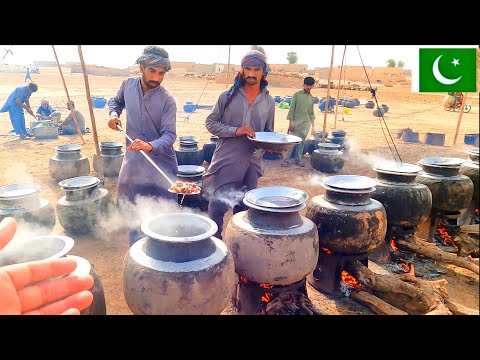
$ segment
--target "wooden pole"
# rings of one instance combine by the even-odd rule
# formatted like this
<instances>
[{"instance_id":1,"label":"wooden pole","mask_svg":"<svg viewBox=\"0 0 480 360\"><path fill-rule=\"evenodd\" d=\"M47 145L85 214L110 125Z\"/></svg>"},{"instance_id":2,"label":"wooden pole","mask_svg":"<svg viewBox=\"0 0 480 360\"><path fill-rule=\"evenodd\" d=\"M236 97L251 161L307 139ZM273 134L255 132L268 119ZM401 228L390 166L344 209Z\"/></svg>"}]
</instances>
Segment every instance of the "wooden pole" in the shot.
<instances>
[{"instance_id":1,"label":"wooden pole","mask_svg":"<svg viewBox=\"0 0 480 360\"><path fill-rule=\"evenodd\" d=\"M229 45L228 58L227 72L226 77L226 88L228 88L229 81L229 77L230 61L230 55L231 45Z\"/></svg>"},{"instance_id":2,"label":"wooden pole","mask_svg":"<svg viewBox=\"0 0 480 360\"><path fill-rule=\"evenodd\" d=\"M342 59L340 72L338 84L337 99L335 111L334 125L334 129L336 129L337 120L338 110L339 100L338 102L340 90L341 77L342 75L344 61L345 57L346 49L347 46L345 45L343 54Z\"/></svg>"},{"instance_id":3,"label":"wooden pole","mask_svg":"<svg viewBox=\"0 0 480 360\"><path fill-rule=\"evenodd\" d=\"M66 94L68 102L71 102L68 91L61 67L53 44L52 47L56 61L61 77ZM85 140L84 140L77 122L76 116L74 110L72 108L71 112L75 125L76 125L77 133L76 135L80 136L83 145L84 143L85 145Z\"/></svg>"},{"instance_id":4,"label":"wooden pole","mask_svg":"<svg viewBox=\"0 0 480 360\"><path fill-rule=\"evenodd\" d=\"M332 45L331 61L328 79L327 88L327 92L325 108L324 113L324 120L322 138L322 143L325 143L326 134L326 130L327 118L329 102L330 94L330 85L332 70L334 58L334 45Z\"/></svg>"},{"instance_id":5,"label":"wooden pole","mask_svg":"<svg viewBox=\"0 0 480 360\"><path fill-rule=\"evenodd\" d=\"M101 159L97 133L95 120L92 103L89 85L87 72L82 52L81 45L77 45L83 73L86 91L87 101L89 108L90 115L91 119L93 134L95 144L97 159L97 163L99 166L100 174L103 178L103 165Z\"/></svg>"},{"instance_id":6,"label":"wooden pole","mask_svg":"<svg viewBox=\"0 0 480 360\"><path fill-rule=\"evenodd\" d=\"M461 122L462 117L464 112L464 108L466 103L467 98L467 94L466 92L463 98L462 104L460 112L459 117L457 124L455 135L454 137L453 146L455 146L459 130Z\"/></svg>"}]
</instances>

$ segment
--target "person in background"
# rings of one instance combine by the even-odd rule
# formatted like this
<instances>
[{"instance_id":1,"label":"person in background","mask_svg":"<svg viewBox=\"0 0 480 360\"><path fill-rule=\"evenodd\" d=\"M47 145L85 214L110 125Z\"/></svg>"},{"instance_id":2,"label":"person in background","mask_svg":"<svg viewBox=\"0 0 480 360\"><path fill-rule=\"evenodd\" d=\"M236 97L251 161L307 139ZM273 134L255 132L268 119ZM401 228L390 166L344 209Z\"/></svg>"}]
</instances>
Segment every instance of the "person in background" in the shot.
<instances>
[{"instance_id":1,"label":"person in background","mask_svg":"<svg viewBox=\"0 0 480 360\"><path fill-rule=\"evenodd\" d=\"M117 125L123 127L119 118L125 108L126 112L126 128L122 129L135 141L126 140L127 148L118 178L118 197L117 204L121 213L124 204L128 209L128 204L135 204L138 195L174 201L177 205L178 194L169 192L170 184L139 151L144 151L156 165L164 171L170 179L174 179L178 169L176 154L173 148L176 137L176 116L177 108L175 99L169 91L161 84L165 75L171 68L168 52L164 49L157 46L147 46L136 62L139 66L141 77L129 77L123 81L115 97L108 101L110 119L107 125L114 130L118 130ZM132 228L129 233L129 242L130 246L142 237L142 233L136 228Z\"/></svg>"},{"instance_id":2,"label":"person in background","mask_svg":"<svg viewBox=\"0 0 480 360\"><path fill-rule=\"evenodd\" d=\"M274 128L275 102L267 88L268 83L266 77L268 73L265 55L261 51L251 50L244 55L241 62L241 69L237 74L232 87L222 92L205 122L206 128L210 133L219 137L218 143L209 167L203 178L203 189L209 198L208 213L210 217L218 226L216 237L222 240L223 221L225 214L231 206L232 202L224 199L232 198L232 194L237 194L233 202L239 202L233 207L234 214L245 209L245 208L239 195L256 188L258 184L258 180L263 174L263 164L262 159L255 155L255 145L248 137L255 138L255 132L272 132Z\"/></svg>"},{"instance_id":3,"label":"person in background","mask_svg":"<svg viewBox=\"0 0 480 360\"><path fill-rule=\"evenodd\" d=\"M37 110L36 115L38 120L51 120L60 118L60 112L54 110L51 105L50 105L48 100L44 99L41 99L41 103Z\"/></svg>"},{"instance_id":4,"label":"person in background","mask_svg":"<svg viewBox=\"0 0 480 360\"><path fill-rule=\"evenodd\" d=\"M75 117L79 128L82 134L86 132L85 125L85 119L83 115L80 111L75 109L75 104L72 100L67 103L67 109L70 110L70 113L63 122L58 126L61 131L62 135L70 135L77 134L78 132L73 115L75 112Z\"/></svg>"},{"instance_id":5,"label":"person in background","mask_svg":"<svg viewBox=\"0 0 480 360\"><path fill-rule=\"evenodd\" d=\"M90 274L70 276L57 279L52 278L68 274L74 271L77 265L73 258L62 258L34 261L0 267L0 315L79 315L80 311L90 306L93 301L93 294L89 291L95 282ZM11 217L6 217L0 223L0 252L14 236L16 231L16 220ZM36 283L47 279L51 279L40 283Z\"/></svg>"},{"instance_id":6,"label":"person in background","mask_svg":"<svg viewBox=\"0 0 480 360\"><path fill-rule=\"evenodd\" d=\"M27 85L23 85L18 87L10 94L2 108L1 107L0 112L9 112L9 115L11 122L16 134L23 140L27 138L33 137L33 133L27 132L25 124L25 118L23 110L26 110L31 116L35 117L30 105L29 100L32 93L38 91L38 86L32 82Z\"/></svg>"},{"instance_id":7,"label":"person in background","mask_svg":"<svg viewBox=\"0 0 480 360\"><path fill-rule=\"evenodd\" d=\"M31 74L29 67L26 68L26 73L24 82L28 81L27 80L27 79L31 81L33 81L30 74Z\"/></svg>"},{"instance_id":8,"label":"person in background","mask_svg":"<svg viewBox=\"0 0 480 360\"><path fill-rule=\"evenodd\" d=\"M305 167L305 163L301 161L303 154L303 150L306 138L311 126L313 134L314 128L314 121L315 117L313 108L314 104L314 100L311 91L315 84L315 81L313 77L304 77L303 90L298 91L293 95L290 108L287 117L289 124L288 133L299 137L302 139L301 143L295 145L291 152L291 156L294 160L295 164L301 167ZM285 167L289 165L288 159L285 159L281 165L281 166Z\"/></svg>"}]
</instances>

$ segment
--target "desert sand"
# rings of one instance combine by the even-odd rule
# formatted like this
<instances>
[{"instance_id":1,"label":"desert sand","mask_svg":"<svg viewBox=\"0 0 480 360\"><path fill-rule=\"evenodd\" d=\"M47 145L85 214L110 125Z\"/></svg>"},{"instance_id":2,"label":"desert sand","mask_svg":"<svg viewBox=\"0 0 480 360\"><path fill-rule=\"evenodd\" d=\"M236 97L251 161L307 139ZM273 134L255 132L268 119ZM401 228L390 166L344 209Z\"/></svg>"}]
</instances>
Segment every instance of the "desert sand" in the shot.
<instances>
[{"instance_id":1,"label":"desert sand","mask_svg":"<svg viewBox=\"0 0 480 360\"><path fill-rule=\"evenodd\" d=\"M392 139L387 135L391 149L395 145L403 162L416 164L421 158L439 156L467 158L466 151L473 146L464 144L464 134L479 134L479 102L478 93L468 97L467 102L472 105L472 111L463 115L455 147L453 143L459 112L445 112L441 103L445 94L420 94L411 92L410 85L396 87L378 87L377 97L379 104L388 104L390 111L384 115ZM7 113L0 113L0 186L23 181L32 181L41 185L41 197L47 199L54 205L64 194L57 182L49 176L49 158L55 154L54 148L58 145L74 143L81 144L80 137L62 136L54 140L21 140L17 137L7 135L12 127ZM87 258L94 266L104 286L108 315L132 314L123 297L122 282L122 271L123 259L128 250L127 230L119 227L116 218L108 230L94 236L74 236L75 245L70 254ZM345 129L352 148L339 174L357 174L375 178L374 163L379 160L393 160L381 121L372 115L372 110L360 106L352 110L350 115L338 114L336 129ZM183 112L183 106L186 101L212 106L225 86L202 78L189 78L167 74L163 83L177 100L177 136L194 135L199 138L199 147L208 142L211 134L205 129L204 122L210 110L198 110L190 114ZM264 160L265 172L259 183L259 187L280 185L296 187L308 192L310 198L324 193L324 189L318 184L322 174L312 171L308 154L303 157L307 167L303 168L292 165L287 168L280 167L281 160ZM447 288L451 301L479 310L479 275L452 265L443 265L447 272L440 277L448 280ZM35 112L40 103L40 98L47 98L54 107L61 108L66 117L66 94L57 68L42 68L40 74L32 74L33 80L39 85L39 90L31 96L30 102ZM321 293L309 286L309 296L316 308L323 314L373 314L370 310L347 298L338 299ZM87 102L83 74L70 74L70 69L62 68L70 97L86 118L86 127L94 129ZM108 99L116 94L124 77L88 76L91 96L102 96ZM419 132L421 141L427 132L445 133L445 146L436 146L420 143L407 143L396 138L396 130L408 127ZM108 107L93 110L99 141L118 141L125 143L123 135L107 127ZM24 83L24 73L0 73L0 100L2 104L14 88ZM92 160L96 150L93 134L85 134L81 153L90 159L91 175L98 175L93 169ZM286 132L288 125L286 118L288 110L277 108L275 116L275 131ZM341 91L340 97L355 97L365 101L372 99L368 91ZM300 89L268 87L272 95L291 95ZM322 130L324 116L315 105L315 125L317 130ZM105 179L105 187L116 197L116 179ZM334 126L334 114L328 114L326 129L330 132ZM327 89L314 88L312 92L314 96L321 97L326 95ZM65 233L57 218L53 232L59 234ZM232 314L236 311L230 306L222 314ZM33 118L26 114L27 126ZM337 97L337 90L331 90L331 95ZM232 215L229 211L226 220Z\"/></svg>"}]
</instances>

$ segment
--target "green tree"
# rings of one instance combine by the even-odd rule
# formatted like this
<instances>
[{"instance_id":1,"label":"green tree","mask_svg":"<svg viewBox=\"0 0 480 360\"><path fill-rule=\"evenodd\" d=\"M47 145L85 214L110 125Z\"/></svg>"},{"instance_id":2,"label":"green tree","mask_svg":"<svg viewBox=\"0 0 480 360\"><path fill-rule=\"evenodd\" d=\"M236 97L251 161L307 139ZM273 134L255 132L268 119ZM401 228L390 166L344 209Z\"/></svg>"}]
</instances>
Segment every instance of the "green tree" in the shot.
<instances>
[{"instance_id":1,"label":"green tree","mask_svg":"<svg viewBox=\"0 0 480 360\"><path fill-rule=\"evenodd\" d=\"M287 60L289 64L297 64L298 60L298 56L297 56L296 52L288 52L287 55Z\"/></svg>"},{"instance_id":2,"label":"green tree","mask_svg":"<svg viewBox=\"0 0 480 360\"><path fill-rule=\"evenodd\" d=\"M265 55L265 57L267 64L267 71L270 72L270 66L268 64L268 56L267 58L266 53L263 47L259 45L251 45L250 48L250 50L257 50L261 52Z\"/></svg>"},{"instance_id":3,"label":"green tree","mask_svg":"<svg viewBox=\"0 0 480 360\"><path fill-rule=\"evenodd\" d=\"M399 68L403 68L405 64L404 62L400 60L400 61L397 62L397 67Z\"/></svg>"},{"instance_id":4,"label":"green tree","mask_svg":"<svg viewBox=\"0 0 480 360\"><path fill-rule=\"evenodd\" d=\"M396 63L397 62L393 59L389 59L386 61L387 67L395 67Z\"/></svg>"}]
</instances>

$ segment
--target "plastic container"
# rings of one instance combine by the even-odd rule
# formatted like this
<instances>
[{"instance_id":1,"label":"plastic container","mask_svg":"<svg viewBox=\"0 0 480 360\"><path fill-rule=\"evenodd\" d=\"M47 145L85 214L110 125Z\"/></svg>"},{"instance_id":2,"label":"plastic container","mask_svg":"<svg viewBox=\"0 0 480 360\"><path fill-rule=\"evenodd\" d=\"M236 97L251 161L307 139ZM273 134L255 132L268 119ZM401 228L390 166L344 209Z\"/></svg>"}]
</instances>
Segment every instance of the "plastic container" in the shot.
<instances>
[{"instance_id":1,"label":"plastic container","mask_svg":"<svg viewBox=\"0 0 480 360\"><path fill-rule=\"evenodd\" d=\"M92 96L91 98L92 102L92 106L96 108L102 108L106 106L107 101L105 98L101 97L96 97Z\"/></svg>"}]
</instances>

